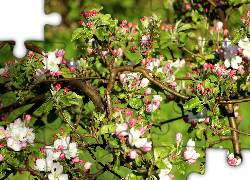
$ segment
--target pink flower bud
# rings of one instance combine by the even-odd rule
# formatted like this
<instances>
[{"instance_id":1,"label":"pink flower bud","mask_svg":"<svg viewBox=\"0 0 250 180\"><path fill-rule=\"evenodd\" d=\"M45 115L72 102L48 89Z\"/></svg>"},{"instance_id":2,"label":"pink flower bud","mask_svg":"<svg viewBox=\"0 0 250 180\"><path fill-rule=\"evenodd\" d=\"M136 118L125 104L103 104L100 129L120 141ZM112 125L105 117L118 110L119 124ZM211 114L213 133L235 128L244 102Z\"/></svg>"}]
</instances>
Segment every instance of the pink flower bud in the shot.
<instances>
[{"instance_id":1,"label":"pink flower bud","mask_svg":"<svg viewBox=\"0 0 250 180\"><path fill-rule=\"evenodd\" d=\"M83 165L83 160L79 160L79 165Z\"/></svg>"},{"instance_id":2,"label":"pink flower bud","mask_svg":"<svg viewBox=\"0 0 250 180\"><path fill-rule=\"evenodd\" d=\"M236 105L236 110L240 108L240 105Z\"/></svg>"},{"instance_id":3,"label":"pink flower bud","mask_svg":"<svg viewBox=\"0 0 250 180\"><path fill-rule=\"evenodd\" d=\"M64 64L66 64L66 60L63 58L61 63Z\"/></svg>"},{"instance_id":4,"label":"pink flower bud","mask_svg":"<svg viewBox=\"0 0 250 180\"><path fill-rule=\"evenodd\" d=\"M4 157L1 153L0 155L0 161L3 161L4 159Z\"/></svg>"},{"instance_id":5,"label":"pink flower bud","mask_svg":"<svg viewBox=\"0 0 250 180\"><path fill-rule=\"evenodd\" d=\"M196 120L192 120L191 122L191 126L194 127L198 126L197 125L197 124Z\"/></svg>"},{"instance_id":6,"label":"pink flower bud","mask_svg":"<svg viewBox=\"0 0 250 180\"><path fill-rule=\"evenodd\" d=\"M219 49L218 52L219 55L222 56L223 56L224 52L222 49Z\"/></svg>"},{"instance_id":7,"label":"pink flower bud","mask_svg":"<svg viewBox=\"0 0 250 180\"><path fill-rule=\"evenodd\" d=\"M120 140L121 142L125 142L125 137L124 136L120 136Z\"/></svg>"},{"instance_id":8,"label":"pink flower bud","mask_svg":"<svg viewBox=\"0 0 250 180\"><path fill-rule=\"evenodd\" d=\"M236 75L236 70L231 70L229 74L232 75L230 76Z\"/></svg>"},{"instance_id":9,"label":"pink flower bud","mask_svg":"<svg viewBox=\"0 0 250 180\"><path fill-rule=\"evenodd\" d=\"M123 51L120 47L117 51L118 56L122 56L123 55Z\"/></svg>"},{"instance_id":10,"label":"pink flower bud","mask_svg":"<svg viewBox=\"0 0 250 180\"><path fill-rule=\"evenodd\" d=\"M142 119L141 118L140 116L137 116L137 119L138 121Z\"/></svg>"},{"instance_id":11,"label":"pink flower bud","mask_svg":"<svg viewBox=\"0 0 250 180\"><path fill-rule=\"evenodd\" d=\"M247 16L249 19L250 15L250 11L247 11Z\"/></svg>"},{"instance_id":12,"label":"pink flower bud","mask_svg":"<svg viewBox=\"0 0 250 180\"><path fill-rule=\"evenodd\" d=\"M34 54L34 52L30 51L28 52L28 56L33 56Z\"/></svg>"},{"instance_id":13,"label":"pink flower bud","mask_svg":"<svg viewBox=\"0 0 250 180\"><path fill-rule=\"evenodd\" d=\"M74 71L74 67L72 66L70 66L70 71Z\"/></svg>"},{"instance_id":14,"label":"pink flower bud","mask_svg":"<svg viewBox=\"0 0 250 180\"><path fill-rule=\"evenodd\" d=\"M234 112L235 117L238 117L239 116L239 112Z\"/></svg>"},{"instance_id":15,"label":"pink flower bud","mask_svg":"<svg viewBox=\"0 0 250 180\"><path fill-rule=\"evenodd\" d=\"M219 75L223 72L222 71L219 67L216 72L217 72L218 76Z\"/></svg>"},{"instance_id":16,"label":"pink flower bud","mask_svg":"<svg viewBox=\"0 0 250 180\"><path fill-rule=\"evenodd\" d=\"M244 72L244 66L243 65L239 65L238 70L241 74L242 73Z\"/></svg>"},{"instance_id":17,"label":"pink flower bud","mask_svg":"<svg viewBox=\"0 0 250 180\"><path fill-rule=\"evenodd\" d=\"M177 83L176 82L172 82L169 84L173 87L176 87L177 85Z\"/></svg>"},{"instance_id":18,"label":"pink flower bud","mask_svg":"<svg viewBox=\"0 0 250 180\"><path fill-rule=\"evenodd\" d=\"M221 22L217 22L216 27L218 27L220 30L223 26L223 23Z\"/></svg>"},{"instance_id":19,"label":"pink flower bud","mask_svg":"<svg viewBox=\"0 0 250 180\"><path fill-rule=\"evenodd\" d=\"M138 155L139 157L138 153L134 150L131 150L129 153L130 159L135 159Z\"/></svg>"},{"instance_id":20,"label":"pink flower bud","mask_svg":"<svg viewBox=\"0 0 250 180\"><path fill-rule=\"evenodd\" d=\"M179 65L180 67L184 67L185 63L185 60L181 60Z\"/></svg>"},{"instance_id":21,"label":"pink flower bud","mask_svg":"<svg viewBox=\"0 0 250 180\"><path fill-rule=\"evenodd\" d=\"M86 169L90 169L92 165L92 163L90 163L89 161L85 163L84 168Z\"/></svg>"},{"instance_id":22,"label":"pink flower bud","mask_svg":"<svg viewBox=\"0 0 250 180\"><path fill-rule=\"evenodd\" d=\"M177 133L175 139L179 144L182 138L182 134L181 133Z\"/></svg>"},{"instance_id":23,"label":"pink flower bud","mask_svg":"<svg viewBox=\"0 0 250 180\"><path fill-rule=\"evenodd\" d=\"M187 77L189 77L189 78L193 75L189 72L187 72Z\"/></svg>"},{"instance_id":24,"label":"pink flower bud","mask_svg":"<svg viewBox=\"0 0 250 180\"><path fill-rule=\"evenodd\" d=\"M149 88L147 88L144 93L144 95L149 96L151 93L151 89Z\"/></svg>"},{"instance_id":25,"label":"pink flower bud","mask_svg":"<svg viewBox=\"0 0 250 180\"><path fill-rule=\"evenodd\" d=\"M145 134L145 128L141 127L139 129L141 136Z\"/></svg>"},{"instance_id":26,"label":"pink flower bud","mask_svg":"<svg viewBox=\"0 0 250 180\"><path fill-rule=\"evenodd\" d=\"M173 30L177 30L176 26L175 28L174 26Z\"/></svg>"},{"instance_id":27,"label":"pink flower bud","mask_svg":"<svg viewBox=\"0 0 250 180\"><path fill-rule=\"evenodd\" d=\"M27 114L26 116L25 114L25 120L29 123L31 119L31 115Z\"/></svg>"},{"instance_id":28,"label":"pink flower bud","mask_svg":"<svg viewBox=\"0 0 250 180\"><path fill-rule=\"evenodd\" d=\"M187 9L191 8L190 7L189 3L188 5L187 3L185 7L187 8L185 9Z\"/></svg>"},{"instance_id":29,"label":"pink flower bud","mask_svg":"<svg viewBox=\"0 0 250 180\"><path fill-rule=\"evenodd\" d=\"M61 75L61 71L58 71L54 74L59 77Z\"/></svg>"},{"instance_id":30,"label":"pink flower bud","mask_svg":"<svg viewBox=\"0 0 250 180\"><path fill-rule=\"evenodd\" d=\"M18 60L16 59L14 59L13 64L17 64L18 62Z\"/></svg>"},{"instance_id":31,"label":"pink flower bud","mask_svg":"<svg viewBox=\"0 0 250 180\"><path fill-rule=\"evenodd\" d=\"M150 141L151 142L147 142L143 145L143 149L146 153L147 152L151 151L152 146L152 142Z\"/></svg>"},{"instance_id":32,"label":"pink flower bud","mask_svg":"<svg viewBox=\"0 0 250 180\"><path fill-rule=\"evenodd\" d=\"M249 20L247 20L246 19L245 24L249 24Z\"/></svg>"},{"instance_id":33,"label":"pink flower bud","mask_svg":"<svg viewBox=\"0 0 250 180\"><path fill-rule=\"evenodd\" d=\"M117 107L116 111L119 113L120 111L121 113L121 108Z\"/></svg>"},{"instance_id":34,"label":"pink flower bud","mask_svg":"<svg viewBox=\"0 0 250 180\"><path fill-rule=\"evenodd\" d=\"M90 26L92 25L91 22L88 22L87 25Z\"/></svg>"},{"instance_id":35,"label":"pink flower bud","mask_svg":"<svg viewBox=\"0 0 250 180\"><path fill-rule=\"evenodd\" d=\"M129 126L134 126L135 124L135 118L131 119L129 123L131 125Z\"/></svg>"},{"instance_id":36,"label":"pink flower bud","mask_svg":"<svg viewBox=\"0 0 250 180\"><path fill-rule=\"evenodd\" d=\"M202 39L201 35L200 37L199 35L197 38L197 41L201 41Z\"/></svg>"},{"instance_id":37,"label":"pink flower bud","mask_svg":"<svg viewBox=\"0 0 250 180\"><path fill-rule=\"evenodd\" d=\"M219 30L219 29L216 25L215 30L217 33Z\"/></svg>"},{"instance_id":38,"label":"pink flower bud","mask_svg":"<svg viewBox=\"0 0 250 180\"><path fill-rule=\"evenodd\" d=\"M203 69L206 70L207 70L209 66L208 63L204 63L203 65Z\"/></svg>"},{"instance_id":39,"label":"pink flower bud","mask_svg":"<svg viewBox=\"0 0 250 180\"><path fill-rule=\"evenodd\" d=\"M202 92L202 95L205 96L206 95L206 91Z\"/></svg>"},{"instance_id":40,"label":"pink flower bud","mask_svg":"<svg viewBox=\"0 0 250 180\"><path fill-rule=\"evenodd\" d=\"M130 111L125 111L125 116L128 116L126 117L130 116Z\"/></svg>"},{"instance_id":41,"label":"pink flower bud","mask_svg":"<svg viewBox=\"0 0 250 180\"><path fill-rule=\"evenodd\" d=\"M238 119L239 120L241 121L242 120L242 116L239 116Z\"/></svg>"},{"instance_id":42,"label":"pink flower bud","mask_svg":"<svg viewBox=\"0 0 250 180\"><path fill-rule=\"evenodd\" d=\"M64 159L65 155L66 154L62 153L59 155L59 159L62 160Z\"/></svg>"},{"instance_id":43,"label":"pink flower bud","mask_svg":"<svg viewBox=\"0 0 250 180\"><path fill-rule=\"evenodd\" d=\"M127 20L123 20L122 23L124 26L127 25Z\"/></svg>"},{"instance_id":44,"label":"pink flower bud","mask_svg":"<svg viewBox=\"0 0 250 180\"><path fill-rule=\"evenodd\" d=\"M184 116L183 119L186 123L190 120L189 119L187 116Z\"/></svg>"},{"instance_id":45,"label":"pink flower bud","mask_svg":"<svg viewBox=\"0 0 250 180\"><path fill-rule=\"evenodd\" d=\"M75 163L79 162L79 157L77 155L75 158L74 156L73 162Z\"/></svg>"},{"instance_id":46,"label":"pink flower bud","mask_svg":"<svg viewBox=\"0 0 250 180\"><path fill-rule=\"evenodd\" d=\"M207 116L205 119L205 123L209 124L211 122L209 120L210 116Z\"/></svg>"},{"instance_id":47,"label":"pink flower bud","mask_svg":"<svg viewBox=\"0 0 250 180\"><path fill-rule=\"evenodd\" d=\"M224 35L227 35L228 34L228 30L226 28L223 32Z\"/></svg>"},{"instance_id":48,"label":"pink flower bud","mask_svg":"<svg viewBox=\"0 0 250 180\"><path fill-rule=\"evenodd\" d=\"M45 147L41 147L40 150L40 152L44 152L45 151Z\"/></svg>"}]
</instances>

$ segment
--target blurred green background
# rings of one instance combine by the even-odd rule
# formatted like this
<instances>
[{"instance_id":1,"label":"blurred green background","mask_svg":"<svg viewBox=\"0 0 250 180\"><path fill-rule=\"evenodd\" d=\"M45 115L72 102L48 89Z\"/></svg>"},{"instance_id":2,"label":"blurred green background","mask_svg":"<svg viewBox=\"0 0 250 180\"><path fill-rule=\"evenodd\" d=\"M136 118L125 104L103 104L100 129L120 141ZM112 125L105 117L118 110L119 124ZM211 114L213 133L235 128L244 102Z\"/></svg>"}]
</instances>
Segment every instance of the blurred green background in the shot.
<instances>
[{"instance_id":1,"label":"blurred green background","mask_svg":"<svg viewBox=\"0 0 250 180\"><path fill-rule=\"evenodd\" d=\"M174 12L164 8L165 1L161 0L127 0L123 1L117 0L102 0L98 1L94 0L52 0L54 1L45 0L45 13L48 14L56 11L62 15L62 23L58 26L45 25L45 42L28 41L40 46L48 51L52 51L63 48L66 52L65 56L68 61L71 57L75 59L80 55L86 55L85 51L78 52L75 48L76 43L81 43L81 39L71 42L71 37L72 33L75 29L80 27L79 21L83 18L80 12L86 8L96 5L102 5L103 7L102 13L107 14L111 14L113 19L118 18L120 23L124 20L142 25L139 20L145 16L150 17L154 13L161 16L163 25L172 24L177 21L174 17ZM168 141L176 145L174 138L176 133L182 133L183 137L184 147L189 139L193 137L193 134L187 135L187 130L190 125L185 123L181 118L179 120L163 125L160 130L157 128L152 128L152 132L158 135L161 138L153 143L156 144L162 141ZM166 120L182 116L178 106L172 102L167 104L161 103L161 109L159 119ZM188 174L192 172L200 172L200 162L205 162L206 159L198 158L196 163L193 165L189 165L185 162L186 170L186 175L183 176L178 173L174 165L170 173L175 175L175 179L187 179ZM235 11L231 16L229 20L230 34L233 35L233 29L234 29L240 26L240 16L245 15L249 7L250 6L244 6L244 9ZM240 103L241 108L238 111L243 118L240 124L239 129L242 131L249 132L249 124L247 121L248 114L247 113L250 103ZM4 63L9 60L13 61L14 57L9 46L5 45L0 51L1 60L0 65L4 67ZM50 142L53 140L52 135L59 132L60 126L57 131L48 129L37 133L36 137L39 137L42 142L46 138L46 142ZM91 173L95 173L101 167L96 165L87 151L84 151L85 156L79 156L85 162L89 161L93 163L91 169ZM204 23L202 23L195 32L197 38L200 35L206 38L210 36L208 32L204 27ZM250 147L248 142L250 137L239 134L242 149ZM26 172L23 174L17 173L15 176L11 175L8 179L34 179ZM233 153L232 143L229 141L225 141L214 146L215 149L221 146L228 149ZM106 171L104 174L98 177L98 179L118 179L114 175ZM188 55L184 54L178 49L173 49L175 57L189 57ZM125 178L130 171L128 168L121 167L121 171L117 172ZM43 121L46 125L55 126L56 124L60 124L60 118L58 118L52 124L45 119L48 117L44 117ZM208 147L208 145L203 142L197 142L196 152L201 152L201 148L197 148L204 146ZM186 46L189 50L192 45L197 42L195 37L194 40L189 39ZM171 58L169 51L165 49L161 52L166 58ZM185 77L186 70L184 69L178 73L177 77ZM2 92L0 99L2 101L8 101L9 94L2 96ZM97 157L101 157L105 153L104 149L96 152ZM89 106L90 111L94 109L93 104L89 103L87 106ZM104 162L112 161L112 157L101 161ZM20 109L15 114L23 113L24 109ZM12 113L11 117L13 120L17 117ZM92 140L86 138L85 142L92 141ZM36 122L31 122L31 128ZM219 140L216 137L209 140ZM5 106L14 102L9 101ZM186 67L190 64L187 62Z\"/></svg>"}]
</instances>

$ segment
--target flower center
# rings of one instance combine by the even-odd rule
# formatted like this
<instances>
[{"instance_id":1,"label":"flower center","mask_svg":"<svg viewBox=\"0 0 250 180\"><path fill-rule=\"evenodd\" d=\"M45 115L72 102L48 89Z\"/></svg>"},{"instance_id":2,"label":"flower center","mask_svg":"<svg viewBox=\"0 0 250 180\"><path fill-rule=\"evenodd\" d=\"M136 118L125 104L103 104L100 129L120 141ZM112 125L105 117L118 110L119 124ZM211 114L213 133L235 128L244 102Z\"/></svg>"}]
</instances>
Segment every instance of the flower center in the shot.
<instances>
[{"instance_id":1,"label":"flower center","mask_svg":"<svg viewBox=\"0 0 250 180\"><path fill-rule=\"evenodd\" d=\"M52 60L50 63L50 66L55 66L55 64Z\"/></svg>"},{"instance_id":2,"label":"flower center","mask_svg":"<svg viewBox=\"0 0 250 180\"><path fill-rule=\"evenodd\" d=\"M0 131L0 135L3 136L4 136L4 133L1 129Z\"/></svg>"},{"instance_id":3,"label":"flower center","mask_svg":"<svg viewBox=\"0 0 250 180\"><path fill-rule=\"evenodd\" d=\"M247 47L248 43L246 42L244 42L243 45L245 47Z\"/></svg>"},{"instance_id":4,"label":"flower center","mask_svg":"<svg viewBox=\"0 0 250 180\"><path fill-rule=\"evenodd\" d=\"M60 178L60 174L59 173L55 173L54 178L56 179Z\"/></svg>"}]
</instances>

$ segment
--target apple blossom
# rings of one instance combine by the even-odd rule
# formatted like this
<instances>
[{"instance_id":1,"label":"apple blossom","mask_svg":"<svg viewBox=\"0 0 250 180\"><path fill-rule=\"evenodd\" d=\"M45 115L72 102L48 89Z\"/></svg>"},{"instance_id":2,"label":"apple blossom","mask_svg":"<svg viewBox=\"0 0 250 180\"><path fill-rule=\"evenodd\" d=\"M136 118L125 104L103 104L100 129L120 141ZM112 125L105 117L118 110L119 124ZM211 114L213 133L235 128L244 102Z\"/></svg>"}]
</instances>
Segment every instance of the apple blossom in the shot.
<instances>
[{"instance_id":1,"label":"apple blossom","mask_svg":"<svg viewBox=\"0 0 250 180\"><path fill-rule=\"evenodd\" d=\"M129 153L130 159L134 159L138 156L140 155L134 150L131 150Z\"/></svg>"},{"instance_id":2,"label":"apple blossom","mask_svg":"<svg viewBox=\"0 0 250 180\"><path fill-rule=\"evenodd\" d=\"M129 138L128 140L130 145L133 146L137 146L135 147L140 148L144 146L147 141L147 138L140 138L141 134L139 130L134 130L134 127L133 127L130 129Z\"/></svg>"},{"instance_id":3,"label":"apple blossom","mask_svg":"<svg viewBox=\"0 0 250 180\"><path fill-rule=\"evenodd\" d=\"M157 106L153 104L151 104L147 106L146 111L149 112L154 112L157 108Z\"/></svg>"},{"instance_id":4,"label":"apple blossom","mask_svg":"<svg viewBox=\"0 0 250 180\"><path fill-rule=\"evenodd\" d=\"M134 126L135 124L135 118L131 119L129 122L130 126Z\"/></svg>"},{"instance_id":5,"label":"apple blossom","mask_svg":"<svg viewBox=\"0 0 250 180\"><path fill-rule=\"evenodd\" d=\"M167 169L160 169L159 174L158 175L161 180L168 179L166 178L172 169L172 164L171 163L167 163L169 164L165 164L167 165Z\"/></svg>"},{"instance_id":6,"label":"apple blossom","mask_svg":"<svg viewBox=\"0 0 250 180\"><path fill-rule=\"evenodd\" d=\"M88 161L88 162L85 163L84 168L86 169L90 169L92 165L92 163Z\"/></svg>"},{"instance_id":7,"label":"apple blossom","mask_svg":"<svg viewBox=\"0 0 250 180\"><path fill-rule=\"evenodd\" d=\"M147 88L144 93L145 96L149 96L151 93L151 89L149 88Z\"/></svg>"},{"instance_id":8,"label":"apple blossom","mask_svg":"<svg viewBox=\"0 0 250 180\"><path fill-rule=\"evenodd\" d=\"M62 174L63 170L63 166L59 164L61 163L58 162L56 163L54 163L53 167L50 174L48 175L48 179L51 180L68 180L68 175L66 174ZM53 170L56 169L56 171Z\"/></svg>"},{"instance_id":9,"label":"apple blossom","mask_svg":"<svg viewBox=\"0 0 250 180\"><path fill-rule=\"evenodd\" d=\"M115 133L117 137L118 136L124 136L128 135L128 131L127 133L128 128L128 124L127 123L123 123L121 124L117 124L117 128Z\"/></svg>"},{"instance_id":10,"label":"apple blossom","mask_svg":"<svg viewBox=\"0 0 250 180\"><path fill-rule=\"evenodd\" d=\"M0 161L3 161L4 159L4 157L1 153L0 155Z\"/></svg>"},{"instance_id":11,"label":"apple blossom","mask_svg":"<svg viewBox=\"0 0 250 180\"><path fill-rule=\"evenodd\" d=\"M177 142L177 143L181 143L180 142L182 138L182 134L181 133L177 133L175 139Z\"/></svg>"},{"instance_id":12,"label":"apple blossom","mask_svg":"<svg viewBox=\"0 0 250 180\"><path fill-rule=\"evenodd\" d=\"M152 146L152 142L150 141L151 142L146 142L142 147L145 152L147 152L151 151Z\"/></svg>"}]
</instances>

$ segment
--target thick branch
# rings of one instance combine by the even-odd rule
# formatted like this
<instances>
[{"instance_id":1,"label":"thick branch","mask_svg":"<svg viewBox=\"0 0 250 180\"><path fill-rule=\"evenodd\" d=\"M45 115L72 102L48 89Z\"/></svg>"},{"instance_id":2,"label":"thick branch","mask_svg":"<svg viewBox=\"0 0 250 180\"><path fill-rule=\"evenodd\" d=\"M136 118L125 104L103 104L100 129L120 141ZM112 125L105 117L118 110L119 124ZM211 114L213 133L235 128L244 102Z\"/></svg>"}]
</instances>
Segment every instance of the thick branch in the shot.
<instances>
[{"instance_id":1,"label":"thick branch","mask_svg":"<svg viewBox=\"0 0 250 180\"><path fill-rule=\"evenodd\" d=\"M231 130L231 132L232 140L231 138L233 145L234 153L234 157L237 159L242 159L241 153L240 151L241 147L240 144L239 136L237 131ZM229 105L225 106L226 112L227 110L227 114L229 121L230 127L235 128L233 129L238 129L238 125L237 127L236 120L234 114L234 105L232 104L227 104Z\"/></svg>"}]
</instances>

